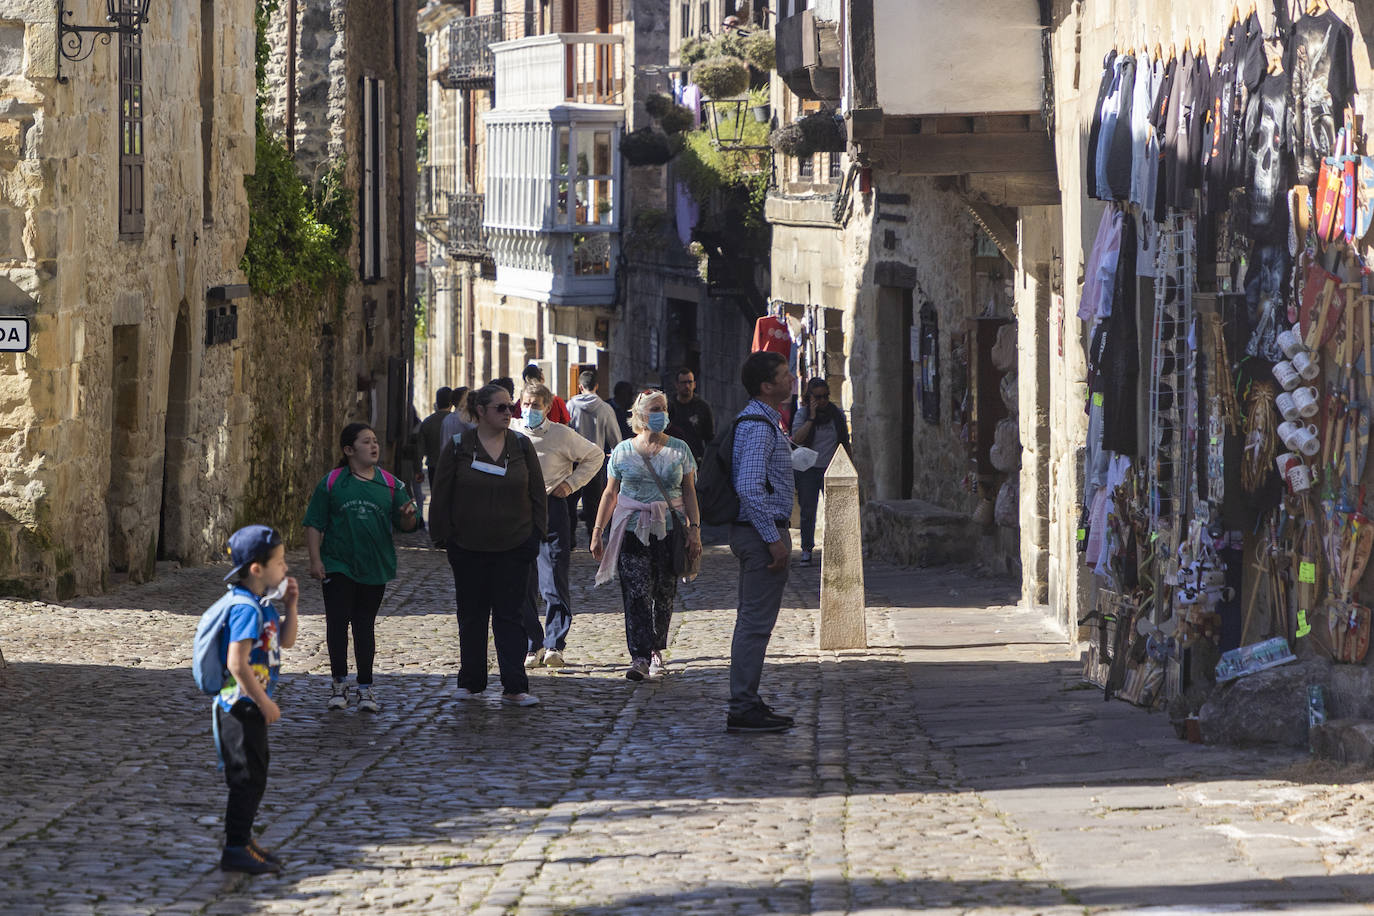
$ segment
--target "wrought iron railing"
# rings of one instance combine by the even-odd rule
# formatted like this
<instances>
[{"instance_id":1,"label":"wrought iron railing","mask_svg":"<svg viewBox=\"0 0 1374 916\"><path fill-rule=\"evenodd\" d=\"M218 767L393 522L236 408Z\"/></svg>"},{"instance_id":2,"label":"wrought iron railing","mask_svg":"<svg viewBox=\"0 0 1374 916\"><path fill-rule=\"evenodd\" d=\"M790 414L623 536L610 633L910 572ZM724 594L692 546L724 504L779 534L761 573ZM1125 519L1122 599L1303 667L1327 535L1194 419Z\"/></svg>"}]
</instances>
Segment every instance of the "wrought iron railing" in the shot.
<instances>
[{"instance_id":1,"label":"wrought iron railing","mask_svg":"<svg viewBox=\"0 0 1374 916\"><path fill-rule=\"evenodd\" d=\"M494 57L490 47L493 43L521 38L536 32L537 24L533 16L522 13L493 13L456 19L447 26L448 52L447 66L439 78L444 88L459 89L492 88L495 72Z\"/></svg>"},{"instance_id":2,"label":"wrought iron railing","mask_svg":"<svg viewBox=\"0 0 1374 916\"><path fill-rule=\"evenodd\" d=\"M446 218L448 214L450 196L457 191L458 168L454 165L424 166L419 175L418 204L421 216L425 218Z\"/></svg>"},{"instance_id":3,"label":"wrought iron railing","mask_svg":"<svg viewBox=\"0 0 1374 916\"><path fill-rule=\"evenodd\" d=\"M479 193L453 193L449 195L448 210L448 221L449 229L448 248L450 256L457 258L481 260L490 257L490 249L487 243L483 225L484 195Z\"/></svg>"}]
</instances>

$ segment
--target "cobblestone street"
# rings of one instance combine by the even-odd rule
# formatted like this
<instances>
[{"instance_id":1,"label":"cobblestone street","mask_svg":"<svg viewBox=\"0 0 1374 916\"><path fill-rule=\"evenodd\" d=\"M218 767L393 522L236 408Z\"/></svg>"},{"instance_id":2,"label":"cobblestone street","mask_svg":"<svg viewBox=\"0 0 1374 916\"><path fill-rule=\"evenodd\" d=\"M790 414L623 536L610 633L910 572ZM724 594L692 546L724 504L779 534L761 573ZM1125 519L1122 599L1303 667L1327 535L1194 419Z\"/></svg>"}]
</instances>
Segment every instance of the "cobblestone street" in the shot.
<instances>
[{"instance_id":1,"label":"cobblestone street","mask_svg":"<svg viewBox=\"0 0 1374 916\"><path fill-rule=\"evenodd\" d=\"M262 842L289 860L282 876L248 879L216 870L224 794L210 737L208 707L187 670L196 616L219 594L222 569L167 570L152 583L62 605L7 601L0 605L0 642L10 666L0 673L0 913L330 913L380 909L442 913L630 913L1063 912L1172 908L1174 912L1275 907L1361 913L1371 898L1368 782L1321 780L1304 755L1209 748L1178 742L1164 717L1110 702L1079 683L1077 657L1033 616L1014 610L1011 586L945 570L869 569L869 651L816 651L818 568L795 568L764 676L764 695L799 721L790 734L727 736L723 715L736 574L727 549L709 548L702 577L683 591L665 680L635 685L624 680L624 632L617 587L590 591L591 558L579 553L573 575L578 606L564 671L536 671L531 688L544 702L533 710L502 707L495 682L482 703L461 704L452 698L458 657L452 580L443 555L409 536L378 624L378 715L326 712L328 669L318 585L303 580L301 637L285 656L268 791L258 822ZM304 579L304 555L296 552L292 572Z\"/></svg>"}]
</instances>

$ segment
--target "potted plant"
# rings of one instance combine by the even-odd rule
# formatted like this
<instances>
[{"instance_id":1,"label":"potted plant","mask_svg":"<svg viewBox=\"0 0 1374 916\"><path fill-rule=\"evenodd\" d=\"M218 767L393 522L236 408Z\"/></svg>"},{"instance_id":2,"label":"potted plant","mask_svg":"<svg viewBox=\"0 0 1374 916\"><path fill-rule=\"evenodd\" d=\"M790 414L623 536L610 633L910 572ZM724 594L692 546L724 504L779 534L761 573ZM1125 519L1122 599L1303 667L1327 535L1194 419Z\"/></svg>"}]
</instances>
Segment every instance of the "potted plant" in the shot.
<instances>
[{"instance_id":1,"label":"potted plant","mask_svg":"<svg viewBox=\"0 0 1374 916\"><path fill-rule=\"evenodd\" d=\"M709 56L709 43L699 38L693 37L684 40L679 47L679 57L682 65L690 67Z\"/></svg>"},{"instance_id":2,"label":"potted plant","mask_svg":"<svg viewBox=\"0 0 1374 916\"><path fill-rule=\"evenodd\" d=\"M756 122L767 123L770 117L770 93L769 88L766 84L750 91L749 96L750 108Z\"/></svg>"},{"instance_id":3,"label":"potted plant","mask_svg":"<svg viewBox=\"0 0 1374 916\"><path fill-rule=\"evenodd\" d=\"M664 93L655 93L648 96L645 100L645 109L648 115L656 120L660 120L675 104L672 97Z\"/></svg>"},{"instance_id":4,"label":"potted plant","mask_svg":"<svg viewBox=\"0 0 1374 916\"><path fill-rule=\"evenodd\" d=\"M775 150L786 155L804 158L819 152L843 152L846 146L847 135L843 120L833 111L822 111L807 115L795 121L780 126L770 134L769 143Z\"/></svg>"},{"instance_id":5,"label":"potted plant","mask_svg":"<svg viewBox=\"0 0 1374 916\"><path fill-rule=\"evenodd\" d=\"M690 74L691 81L698 85L706 96L713 99L725 99L741 95L749 86L749 73L747 65L737 57L717 56L700 61L691 67Z\"/></svg>"},{"instance_id":6,"label":"potted plant","mask_svg":"<svg viewBox=\"0 0 1374 916\"><path fill-rule=\"evenodd\" d=\"M627 134L621 139L620 152L630 166L663 165L672 159L678 148L671 138L660 130L646 126Z\"/></svg>"},{"instance_id":7,"label":"potted plant","mask_svg":"<svg viewBox=\"0 0 1374 916\"><path fill-rule=\"evenodd\" d=\"M674 104L658 118L660 126L667 134L678 134L696 127L696 116L692 110L682 105Z\"/></svg>"}]
</instances>

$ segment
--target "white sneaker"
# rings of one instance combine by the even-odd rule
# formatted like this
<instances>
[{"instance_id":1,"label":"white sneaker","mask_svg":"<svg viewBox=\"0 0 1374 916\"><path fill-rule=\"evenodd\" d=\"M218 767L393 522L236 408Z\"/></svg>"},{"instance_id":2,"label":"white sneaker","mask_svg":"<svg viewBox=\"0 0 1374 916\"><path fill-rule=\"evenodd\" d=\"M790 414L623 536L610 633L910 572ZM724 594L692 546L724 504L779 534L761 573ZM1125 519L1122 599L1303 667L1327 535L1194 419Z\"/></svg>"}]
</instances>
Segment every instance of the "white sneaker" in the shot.
<instances>
[{"instance_id":1,"label":"white sneaker","mask_svg":"<svg viewBox=\"0 0 1374 916\"><path fill-rule=\"evenodd\" d=\"M663 677L667 672L666 662L664 661L660 652L656 651L651 656L648 672L649 678L656 678Z\"/></svg>"},{"instance_id":2,"label":"white sneaker","mask_svg":"<svg viewBox=\"0 0 1374 916\"><path fill-rule=\"evenodd\" d=\"M565 662L562 651L557 649L546 650L543 660L544 666L551 668L560 668L565 666Z\"/></svg>"},{"instance_id":3,"label":"white sneaker","mask_svg":"<svg viewBox=\"0 0 1374 916\"><path fill-rule=\"evenodd\" d=\"M474 692L462 687L457 687L455 693L456 699L463 701L468 701L479 700L482 694Z\"/></svg>"},{"instance_id":4,"label":"white sneaker","mask_svg":"<svg viewBox=\"0 0 1374 916\"><path fill-rule=\"evenodd\" d=\"M518 693L516 694L502 694L502 701L507 704L522 707L529 707L537 705L540 703L539 699L534 695L527 693Z\"/></svg>"},{"instance_id":5,"label":"white sneaker","mask_svg":"<svg viewBox=\"0 0 1374 916\"><path fill-rule=\"evenodd\" d=\"M342 681L333 681L331 688L331 695L327 703L327 709L332 711L345 709L348 704L348 699L349 689L347 683Z\"/></svg>"},{"instance_id":6,"label":"white sneaker","mask_svg":"<svg viewBox=\"0 0 1374 916\"><path fill-rule=\"evenodd\" d=\"M524 668L528 669L532 669L540 667L544 665L545 651L542 647L535 651L527 654L524 661Z\"/></svg>"},{"instance_id":7,"label":"white sneaker","mask_svg":"<svg viewBox=\"0 0 1374 916\"><path fill-rule=\"evenodd\" d=\"M360 686L358 689L358 700L357 705L359 710L375 713L379 712L380 707L374 696L370 686Z\"/></svg>"}]
</instances>

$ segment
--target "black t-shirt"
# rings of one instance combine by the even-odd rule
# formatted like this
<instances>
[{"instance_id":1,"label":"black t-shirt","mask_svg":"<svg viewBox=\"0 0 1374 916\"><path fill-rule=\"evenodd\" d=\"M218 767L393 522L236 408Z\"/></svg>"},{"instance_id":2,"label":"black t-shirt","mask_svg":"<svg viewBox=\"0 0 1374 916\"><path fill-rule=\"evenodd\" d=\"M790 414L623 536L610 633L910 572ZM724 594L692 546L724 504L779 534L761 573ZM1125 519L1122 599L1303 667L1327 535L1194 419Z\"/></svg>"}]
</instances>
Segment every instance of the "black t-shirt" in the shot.
<instances>
[{"instance_id":1,"label":"black t-shirt","mask_svg":"<svg viewBox=\"0 0 1374 916\"><path fill-rule=\"evenodd\" d=\"M688 445L694 456L700 460L704 453L705 447L714 437L714 429L712 412L704 400L694 396L686 405L674 398L669 401L669 418L671 423L681 431L681 437Z\"/></svg>"},{"instance_id":2,"label":"black t-shirt","mask_svg":"<svg viewBox=\"0 0 1374 916\"><path fill-rule=\"evenodd\" d=\"M1293 106L1290 111L1299 182L1310 184L1317 176L1322 158L1332 154L1337 133L1344 125L1344 111L1356 89L1352 55L1352 30L1328 9L1319 16L1305 15L1295 24L1285 69L1291 74Z\"/></svg>"}]
</instances>

